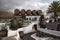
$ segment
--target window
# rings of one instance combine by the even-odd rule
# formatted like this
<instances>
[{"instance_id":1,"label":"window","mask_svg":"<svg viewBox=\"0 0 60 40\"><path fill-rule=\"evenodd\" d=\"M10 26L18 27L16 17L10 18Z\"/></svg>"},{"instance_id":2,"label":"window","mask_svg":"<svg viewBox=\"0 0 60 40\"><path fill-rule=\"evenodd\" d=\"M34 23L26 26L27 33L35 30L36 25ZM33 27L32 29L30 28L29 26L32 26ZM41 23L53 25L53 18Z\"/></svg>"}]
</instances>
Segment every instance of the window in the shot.
<instances>
[{"instance_id":1,"label":"window","mask_svg":"<svg viewBox=\"0 0 60 40\"><path fill-rule=\"evenodd\" d=\"M31 20L31 18L28 19Z\"/></svg>"},{"instance_id":2,"label":"window","mask_svg":"<svg viewBox=\"0 0 60 40\"><path fill-rule=\"evenodd\" d=\"M25 19L28 20L28 18Z\"/></svg>"},{"instance_id":3,"label":"window","mask_svg":"<svg viewBox=\"0 0 60 40\"><path fill-rule=\"evenodd\" d=\"M35 16L34 20L36 21L37 19Z\"/></svg>"}]
</instances>

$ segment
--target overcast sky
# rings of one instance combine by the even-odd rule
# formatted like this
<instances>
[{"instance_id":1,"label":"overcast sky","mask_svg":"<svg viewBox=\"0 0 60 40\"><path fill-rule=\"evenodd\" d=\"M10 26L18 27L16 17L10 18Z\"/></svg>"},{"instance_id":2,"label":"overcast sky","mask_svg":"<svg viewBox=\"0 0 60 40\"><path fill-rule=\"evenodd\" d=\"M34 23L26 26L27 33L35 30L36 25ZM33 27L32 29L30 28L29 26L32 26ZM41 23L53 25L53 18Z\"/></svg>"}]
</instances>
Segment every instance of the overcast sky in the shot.
<instances>
[{"instance_id":1,"label":"overcast sky","mask_svg":"<svg viewBox=\"0 0 60 40\"><path fill-rule=\"evenodd\" d=\"M0 0L0 8L10 11L12 11L17 8L20 9L26 9L26 10L28 9L35 10L33 9L37 10L42 9L40 10L46 11L48 7L48 5L52 2L54 1L52 0Z\"/></svg>"}]
</instances>

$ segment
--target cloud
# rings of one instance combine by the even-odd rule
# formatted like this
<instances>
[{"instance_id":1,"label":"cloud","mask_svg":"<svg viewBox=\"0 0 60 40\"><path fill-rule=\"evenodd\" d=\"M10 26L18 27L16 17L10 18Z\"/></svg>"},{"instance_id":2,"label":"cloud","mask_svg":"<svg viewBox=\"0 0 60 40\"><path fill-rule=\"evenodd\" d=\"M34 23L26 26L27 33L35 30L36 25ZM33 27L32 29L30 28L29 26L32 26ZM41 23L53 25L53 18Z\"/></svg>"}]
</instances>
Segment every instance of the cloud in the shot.
<instances>
[{"instance_id":1,"label":"cloud","mask_svg":"<svg viewBox=\"0 0 60 40\"><path fill-rule=\"evenodd\" d=\"M34 9L39 10L40 9L44 11L46 10L48 6L53 0L0 0L0 8L2 8L9 11L12 11L17 8L20 9L27 9L25 10L29 9L34 10Z\"/></svg>"},{"instance_id":2,"label":"cloud","mask_svg":"<svg viewBox=\"0 0 60 40\"><path fill-rule=\"evenodd\" d=\"M48 3L42 3L41 0L37 1L38 0L31 0L29 1L25 1L24 4L20 5L22 6L18 6L15 8L24 9L29 9L33 10L36 9L36 10L47 8L44 6L48 6L50 4ZM42 8L42 7L43 7L44 8Z\"/></svg>"},{"instance_id":3,"label":"cloud","mask_svg":"<svg viewBox=\"0 0 60 40\"><path fill-rule=\"evenodd\" d=\"M11 10L15 8L17 6L19 6L23 4L20 0L15 0L17 1L13 0L0 0L0 8L2 8L6 10ZM25 2L23 0L21 1Z\"/></svg>"}]
</instances>

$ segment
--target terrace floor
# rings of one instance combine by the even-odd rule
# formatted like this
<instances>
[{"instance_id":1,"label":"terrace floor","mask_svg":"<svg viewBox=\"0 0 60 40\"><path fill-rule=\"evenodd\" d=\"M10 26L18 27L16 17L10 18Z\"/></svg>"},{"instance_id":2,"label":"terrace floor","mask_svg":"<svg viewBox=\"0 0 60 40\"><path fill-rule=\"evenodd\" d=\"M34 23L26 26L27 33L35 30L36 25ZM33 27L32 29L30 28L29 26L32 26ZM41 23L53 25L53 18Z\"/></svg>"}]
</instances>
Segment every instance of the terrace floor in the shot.
<instances>
[{"instance_id":1,"label":"terrace floor","mask_svg":"<svg viewBox=\"0 0 60 40\"><path fill-rule=\"evenodd\" d=\"M60 40L52 37L37 37L35 32L30 33L26 34L25 34L22 39L19 40ZM12 35L12 37L6 37L1 40L16 40L16 37L15 39Z\"/></svg>"}]
</instances>

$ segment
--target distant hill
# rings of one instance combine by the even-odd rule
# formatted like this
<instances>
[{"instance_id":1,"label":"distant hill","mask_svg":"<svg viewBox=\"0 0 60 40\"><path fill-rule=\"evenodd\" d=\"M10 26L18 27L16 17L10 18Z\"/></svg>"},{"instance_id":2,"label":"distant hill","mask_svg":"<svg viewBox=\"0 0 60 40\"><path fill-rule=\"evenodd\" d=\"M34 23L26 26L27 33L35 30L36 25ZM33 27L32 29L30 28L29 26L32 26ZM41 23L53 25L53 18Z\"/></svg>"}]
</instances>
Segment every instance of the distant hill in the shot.
<instances>
[{"instance_id":1,"label":"distant hill","mask_svg":"<svg viewBox=\"0 0 60 40\"><path fill-rule=\"evenodd\" d=\"M12 18L13 17L13 13L12 12L8 12L4 10L0 10L0 18Z\"/></svg>"}]
</instances>

